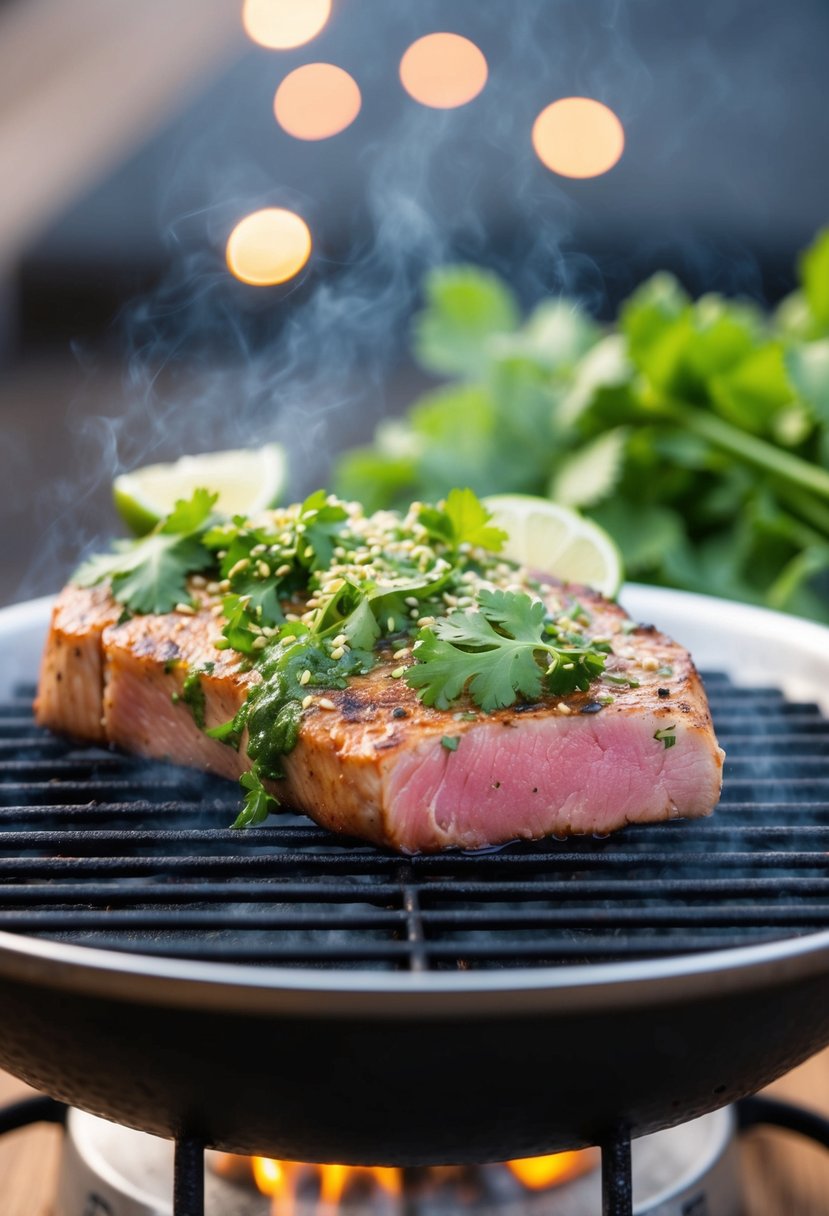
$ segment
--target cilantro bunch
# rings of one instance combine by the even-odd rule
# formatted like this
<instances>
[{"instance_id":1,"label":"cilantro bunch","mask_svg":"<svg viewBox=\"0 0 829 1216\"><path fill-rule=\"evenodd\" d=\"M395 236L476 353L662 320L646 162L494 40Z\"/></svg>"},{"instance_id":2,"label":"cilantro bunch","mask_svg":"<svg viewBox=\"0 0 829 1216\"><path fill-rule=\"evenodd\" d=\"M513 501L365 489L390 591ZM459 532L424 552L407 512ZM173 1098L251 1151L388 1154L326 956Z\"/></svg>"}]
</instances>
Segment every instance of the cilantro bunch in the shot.
<instances>
[{"instance_id":1,"label":"cilantro bunch","mask_svg":"<svg viewBox=\"0 0 829 1216\"><path fill-rule=\"evenodd\" d=\"M413 350L421 365L450 382L414 404L405 420L382 422L371 446L346 453L337 468L337 489L372 506L441 498L455 484L467 485L478 494L521 492L549 495L592 516L619 543L631 578L758 603L829 622L829 228L799 260L800 288L769 316L749 302L709 295L693 302L672 276L659 273L630 296L611 331L602 330L570 300L545 300L524 320L507 286L494 275L469 266L434 271L425 284L426 306L414 325Z\"/></svg>"}]
</instances>

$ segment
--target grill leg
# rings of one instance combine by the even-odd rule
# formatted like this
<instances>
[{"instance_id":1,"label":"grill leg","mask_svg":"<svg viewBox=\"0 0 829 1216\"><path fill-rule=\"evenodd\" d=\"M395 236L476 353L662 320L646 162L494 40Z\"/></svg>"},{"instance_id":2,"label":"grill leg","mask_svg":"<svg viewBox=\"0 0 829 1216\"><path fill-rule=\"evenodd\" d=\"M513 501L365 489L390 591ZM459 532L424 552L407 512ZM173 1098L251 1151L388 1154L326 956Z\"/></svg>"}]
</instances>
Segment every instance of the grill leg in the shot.
<instances>
[{"instance_id":1,"label":"grill leg","mask_svg":"<svg viewBox=\"0 0 829 1216\"><path fill-rule=\"evenodd\" d=\"M622 1129L617 1129L614 1133L601 1143L602 1175L602 1216L632 1216L633 1207L630 1136Z\"/></svg>"},{"instance_id":2,"label":"grill leg","mask_svg":"<svg viewBox=\"0 0 829 1216\"><path fill-rule=\"evenodd\" d=\"M183 1136L176 1140L175 1148L174 1169L173 1216L204 1216L204 1146L202 1142L191 1137Z\"/></svg>"}]
</instances>

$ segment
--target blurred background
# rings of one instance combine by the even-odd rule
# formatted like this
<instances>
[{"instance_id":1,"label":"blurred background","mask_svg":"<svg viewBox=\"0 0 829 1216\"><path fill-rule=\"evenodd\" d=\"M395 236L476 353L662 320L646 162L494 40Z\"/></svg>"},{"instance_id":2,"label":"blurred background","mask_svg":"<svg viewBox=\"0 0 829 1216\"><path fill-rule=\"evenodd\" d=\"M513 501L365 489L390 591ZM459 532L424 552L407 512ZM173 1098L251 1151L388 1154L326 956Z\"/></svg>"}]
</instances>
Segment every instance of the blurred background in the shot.
<instances>
[{"instance_id":1,"label":"blurred background","mask_svg":"<svg viewBox=\"0 0 829 1216\"><path fill-rule=\"evenodd\" d=\"M280 440L289 449L292 494L328 480L335 452L370 439L378 420L399 414L433 381L410 356L410 328L428 269L458 260L490 268L506 280L524 308L564 294L605 323L639 282L658 269L672 270L692 295L715 291L772 306L794 288L796 256L829 217L829 107L824 94L829 8L822 0L524 0L515 6L468 0L247 0L0 0L0 499L3 528L0 603L55 590L85 548L118 530L110 502L110 479L120 470L182 454ZM276 232L239 226L262 209L280 209ZM546 113L553 102L586 97L594 110ZM321 75L297 69L329 64Z\"/></svg>"}]
</instances>

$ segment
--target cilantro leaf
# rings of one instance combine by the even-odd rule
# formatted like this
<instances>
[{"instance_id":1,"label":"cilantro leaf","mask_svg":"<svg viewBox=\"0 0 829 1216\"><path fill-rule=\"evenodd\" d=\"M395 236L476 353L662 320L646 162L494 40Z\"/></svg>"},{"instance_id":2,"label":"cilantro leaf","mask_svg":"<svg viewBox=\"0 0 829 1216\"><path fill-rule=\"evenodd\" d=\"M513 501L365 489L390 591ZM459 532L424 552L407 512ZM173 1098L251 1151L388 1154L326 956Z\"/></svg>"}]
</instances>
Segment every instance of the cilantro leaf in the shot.
<instances>
[{"instance_id":1,"label":"cilantro leaf","mask_svg":"<svg viewBox=\"0 0 829 1216\"><path fill-rule=\"evenodd\" d=\"M425 289L427 308L414 319L414 344L416 356L423 366L432 371L475 377L480 369L482 351L491 336L515 329L518 322L518 312L515 300L506 285L495 275L482 269L468 266L449 266L432 271L426 280Z\"/></svg>"},{"instance_id":2,"label":"cilantro leaf","mask_svg":"<svg viewBox=\"0 0 829 1216\"><path fill-rule=\"evenodd\" d=\"M197 488L190 500L179 500L170 514L148 535L134 542L117 542L111 554L93 556L74 573L73 582L85 588L109 579L114 598L132 612L140 614L169 612L179 603L189 601L186 581L188 576L208 568L215 559L202 543L201 534L208 524L217 496Z\"/></svg>"},{"instance_id":3,"label":"cilantro leaf","mask_svg":"<svg viewBox=\"0 0 829 1216\"><path fill-rule=\"evenodd\" d=\"M197 488L189 500L180 499L175 502L173 511L158 524L158 530L164 535L190 535L203 529L209 521L214 506L218 498L218 493L212 493L202 488Z\"/></svg>"},{"instance_id":4,"label":"cilantro leaf","mask_svg":"<svg viewBox=\"0 0 829 1216\"><path fill-rule=\"evenodd\" d=\"M406 670L404 677L409 686L420 690L423 703L445 710L465 689L485 712L512 705L519 695L529 700L537 699L543 690L559 695L585 688L604 668L605 654L589 644L573 645L567 639L560 645L556 625L548 621L544 604L524 594L502 591L481 591L478 596L479 611L454 612L420 633L414 651L417 662Z\"/></svg>"},{"instance_id":5,"label":"cilantro leaf","mask_svg":"<svg viewBox=\"0 0 829 1216\"><path fill-rule=\"evenodd\" d=\"M829 227L819 233L810 247L800 256L799 267L804 295L820 333L829 333Z\"/></svg>"},{"instance_id":6,"label":"cilantro leaf","mask_svg":"<svg viewBox=\"0 0 829 1216\"><path fill-rule=\"evenodd\" d=\"M447 497L445 510L452 527L453 537L456 545L467 544L482 547L495 552L500 551L507 539L506 532L491 524L491 514L483 505L471 489L452 488Z\"/></svg>"},{"instance_id":7,"label":"cilantro leaf","mask_svg":"<svg viewBox=\"0 0 829 1216\"><path fill-rule=\"evenodd\" d=\"M279 803L275 797L268 793L264 787L256 763L251 769L240 777L240 785L247 791L242 806L232 826L233 829L241 829L264 822L272 812L278 809Z\"/></svg>"},{"instance_id":8,"label":"cilantro leaf","mask_svg":"<svg viewBox=\"0 0 829 1216\"><path fill-rule=\"evenodd\" d=\"M793 386L809 407L817 420L825 426L829 426L829 338L796 346L786 352L786 369Z\"/></svg>"},{"instance_id":9,"label":"cilantro leaf","mask_svg":"<svg viewBox=\"0 0 829 1216\"><path fill-rule=\"evenodd\" d=\"M463 544L478 546L498 553L507 539L507 533L491 524L491 515L471 489L452 488L442 508L427 507L420 511L419 519L432 537L449 545L456 550Z\"/></svg>"}]
</instances>

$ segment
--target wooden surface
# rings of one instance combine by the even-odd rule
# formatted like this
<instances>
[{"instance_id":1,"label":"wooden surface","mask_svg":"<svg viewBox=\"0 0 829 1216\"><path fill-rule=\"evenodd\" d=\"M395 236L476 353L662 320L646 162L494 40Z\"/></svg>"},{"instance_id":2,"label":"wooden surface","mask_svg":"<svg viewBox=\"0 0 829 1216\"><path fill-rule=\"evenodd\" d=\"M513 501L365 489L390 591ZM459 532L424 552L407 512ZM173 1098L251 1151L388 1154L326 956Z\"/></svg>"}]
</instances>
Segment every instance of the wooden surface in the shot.
<instances>
[{"instance_id":1,"label":"wooden surface","mask_svg":"<svg viewBox=\"0 0 829 1216\"><path fill-rule=\"evenodd\" d=\"M746 1203L744 1216L829 1216L829 1153L785 1133L757 1129L744 1136L742 1154ZM60 1147L60 1131L51 1127L34 1127L0 1138L0 1211L3 1216L50 1216ZM806 1104L829 1115L829 1053L828 1049L773 1085L768 1092L786 1099ZM0 1072L0 1105L32 1092L16 1079Z\"/></svg>"}]
</instances>

